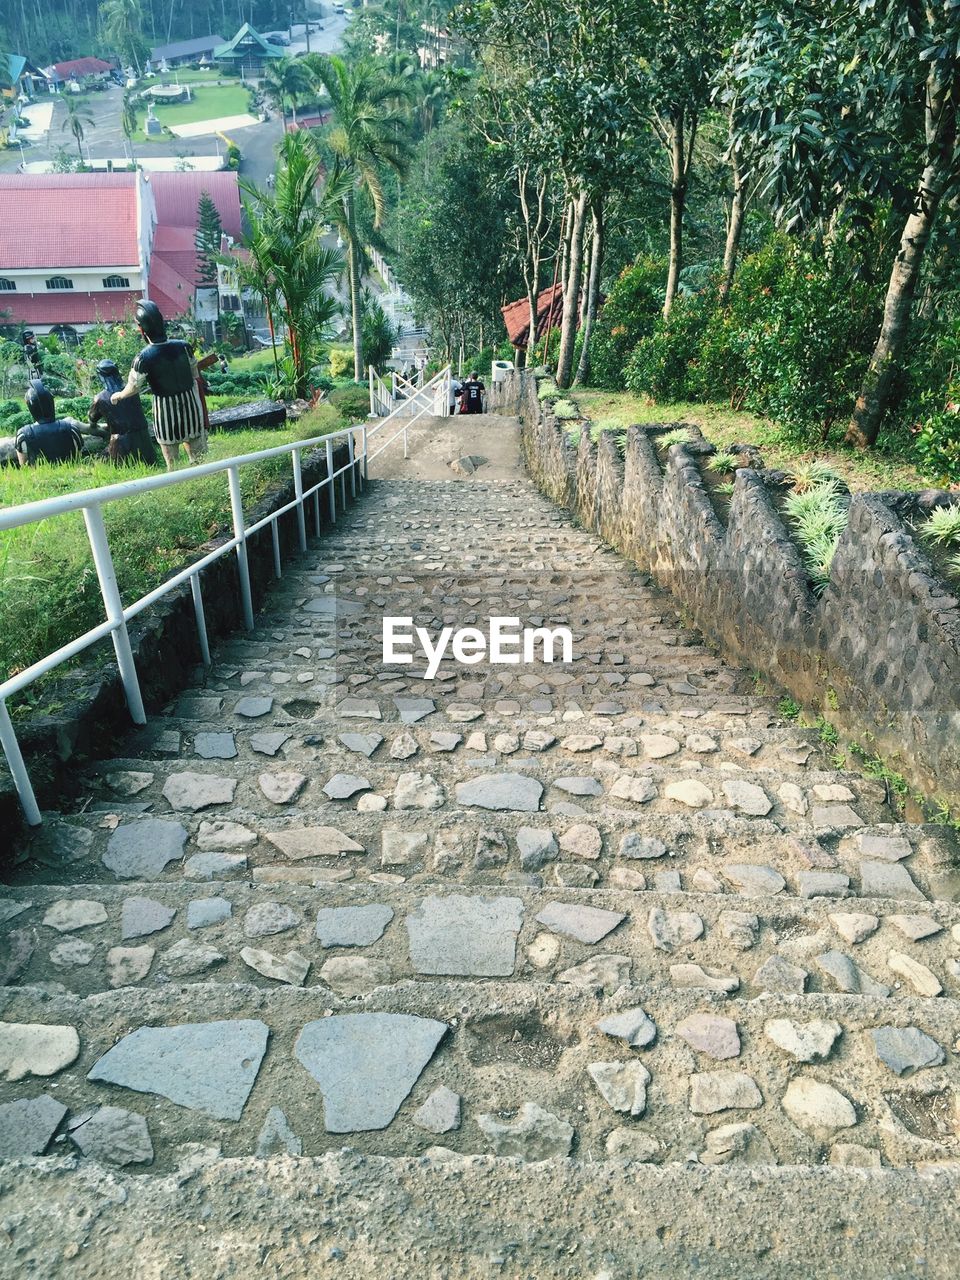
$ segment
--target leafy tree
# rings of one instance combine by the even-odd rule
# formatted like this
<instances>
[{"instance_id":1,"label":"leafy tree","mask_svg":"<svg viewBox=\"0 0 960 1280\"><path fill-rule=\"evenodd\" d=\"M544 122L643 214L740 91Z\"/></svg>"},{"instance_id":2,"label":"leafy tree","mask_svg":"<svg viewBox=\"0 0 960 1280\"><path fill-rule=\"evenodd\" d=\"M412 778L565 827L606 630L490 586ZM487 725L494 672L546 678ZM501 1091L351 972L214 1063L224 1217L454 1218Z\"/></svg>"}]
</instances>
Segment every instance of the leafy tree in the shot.
<instances>
[{"instance_id":1,"label":"leafy tree","mask_svg":"<svg viewBox=\"0 0 960 1280\"><path fill-rule=\"evenodd\" d=\"M348 183L338 221L347 245L354 349L354 377L359 383L364 376L360 289L362 247L357 216L357 192L363 190L373 204L375 228L381 226L386 210L383 182L384 171L390 169L401 175L407 171L411 154L405 117L396 107L397 100L408 98L408 86L385 73L377 63L367 59L349 65L344 59L331 55L318 64L317 78L330 99L333 119L324 138Z\"/></svg>"},{"instance_id":2,"label":"leafy tree","mask_svg":"<svg viewBox=\"0 0 960 1280\"><path fill-rule=\"evenodd\" d=\"M198 225L195 240L197 252L197 284L203 286L212 286L217 284L217 264L221 250L222 224L217 208L208 192L202 191L198 203Z\"/></svg>"},{"instance_id":3,"label":"leafy tree","mask_svg":"<svg viewBox=\"0 0 960 1280\"><path fill-rule=\"evenodd\" d=\"M126 90L123 95L121 106L121 128L129 144L132 163L136 164L136 157L134 149L134 141L138 128L138 116L134 91Z\"/></svg>"},{"instance_id":4,"label":"leafy tree","mask_svg":"<svg viewBox=\"0 0 960 1280\"><path fill-rule=\"evenodd\" d=\"M392 324L381 305L370 291L365 289L362 295L362 328L364 352L367 362L380 370L390 356L398 335L396 326Z\"/></svg>"},{"instance_id":5,"label":"leafy tree","mask_svg":"<svg viewBox=\"0 0 960 1280\"><path fill-rule=\"evenodd\" d=\"M148 52L148 46L144 38L144 14L141 0L106 0L99 8L100 25L104 37L115 50L123 65L133 64L139 76L143 62Z\"/></svg>"},{"instance_id":6,"label":"leafy tree","mask_svg":"<svg viewBox=\"0 0 960 1280\"><path fill-rule=\"evenodd\" d=\"M297 104L309 97L312 91L312 85L309 73L303 62L293 58L284 58L267 64L262 83L267 95L284 117L288 106L291 112L293 123L297 124Z\"/></svg>"},{"instance_id":7,"label":"leafy tree","mask_svg":"<svg viewBox=\"0 0 960 1280\"><path fill-rule=\"evenodd\" d=\"M221 260L234 271L241 286L255 291L265 303L271 335L275 336L278 318L283 320L290 352L292 393L296 396L306 395L310 368L340 309L331 288L343 270L342 254L323 245L323 226L346 197L349 180L337 171L324 178L315 140L305 131L285 135L281 143L274 192L264 192L243 182L248 232L244 240L246 256L225 255ZM278 380L282 378L274 347L275 368Z\"/></svg>"},{"instance_id":8,"label":"leafy tree","mask_svg":"<svg viewBox=\"0 0 960 1280\"><path fill-rule=\"evenodd\" d=\"M63 132L69 131L76 141L81 168L85 164L82 149L82 143L85 137L85 128L94 125L94 117L90 108L70 95L65 95L66 107L66 116L61 127Z\"/></svg>"}]
</instances>

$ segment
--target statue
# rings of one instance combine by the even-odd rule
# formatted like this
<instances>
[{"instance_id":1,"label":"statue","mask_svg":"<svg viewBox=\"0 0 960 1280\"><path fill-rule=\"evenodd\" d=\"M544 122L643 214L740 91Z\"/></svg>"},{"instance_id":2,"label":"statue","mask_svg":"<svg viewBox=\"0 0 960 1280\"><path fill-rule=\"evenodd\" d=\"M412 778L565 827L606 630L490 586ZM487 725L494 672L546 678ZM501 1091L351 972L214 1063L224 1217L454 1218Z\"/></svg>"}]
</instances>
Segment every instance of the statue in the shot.
<instances>
[{"instance_id":1,"label":"statue","mask_svg":"<svg viewBox=\"0 0 960 1280\"><path fill-rule=\"evenodd\" d=\"M164 319L155 303L143 300L136 307L136 321L147 344L135 358L125 388L111 393L111 403L115 406L149 388L153 396L154 430L169 471L176 468L182 443L191 462L199 462L207 448L203 409L199 391L197 362L191 347L183 341L168 339Z\"/></svg>"},{"instance_id":2,"label":"statue","mask_svg":"<svg viewBox=\"0 0 960 1280\"><path fill-rule=\"evenodd\" d=\"M21 467L34 466L38 461L57 462L72 460L82 453L82 428L80 423L71 417L57 418L54 397L39 378L31 380L24 400L35 424L19 428L15 438L15 447Z\"/></svg>"},{"instance_id":3,"label":"statue","mask_svg":"<svg viewBox=\"0 0 960 1280\"><path fill-rule=\"evenodd\" d=\"M42 361L40 351L35 339L34 331L29 330L25 330L22 335L21 339L25 355L29 365L33 367L39 377L42 371Z\"/></svg>"},{"instance_id":4,"label":"statue","mask_svg":"<svg viewBox=\"0 0 960 1280\"><path fill-rule=\"evenodd\" d=\"M90 425L95 427L102 422L109 430L108 455L116 465L126 461L139 461L152 465L159 461L159 454L138 394L115 405L112 400L112 393L122 391L124 385L115 361L104 359L95 368L105 388L93 399L88 416Z\"/></svg>"}]
</instances>

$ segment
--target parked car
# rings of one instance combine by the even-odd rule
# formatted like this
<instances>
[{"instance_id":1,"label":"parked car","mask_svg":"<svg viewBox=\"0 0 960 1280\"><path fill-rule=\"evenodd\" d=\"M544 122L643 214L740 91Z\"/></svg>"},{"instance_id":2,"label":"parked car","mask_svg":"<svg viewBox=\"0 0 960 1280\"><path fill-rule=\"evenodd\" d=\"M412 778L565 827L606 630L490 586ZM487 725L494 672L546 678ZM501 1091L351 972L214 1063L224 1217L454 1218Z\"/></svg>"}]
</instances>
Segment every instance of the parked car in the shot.
<instances>
[{"instance_id":1,"label":"parked car","mask_svg":"<svg viewBox=\"0 0 960 1280\"><path fill-rule=\"evenodd\" d=\"M285 32L270 32L265 35L265 40L273 44L280 46L290 46L290 37Z\"/></svg>"}]
</instances>

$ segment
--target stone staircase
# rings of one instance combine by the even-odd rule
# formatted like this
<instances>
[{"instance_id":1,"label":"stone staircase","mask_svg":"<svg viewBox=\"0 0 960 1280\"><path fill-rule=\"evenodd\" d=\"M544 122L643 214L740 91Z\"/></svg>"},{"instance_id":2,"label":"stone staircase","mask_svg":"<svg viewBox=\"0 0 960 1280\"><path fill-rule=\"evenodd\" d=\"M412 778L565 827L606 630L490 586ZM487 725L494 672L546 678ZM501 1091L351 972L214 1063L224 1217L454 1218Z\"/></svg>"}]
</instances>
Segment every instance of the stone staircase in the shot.
<instances>
[{"instance_id":1,"label":"stone staircase","mask_svg":"<svg viewBox=\"0 0 960 1280\"><path fill-rule=\"evenodd\" d=\"M101 1276L108 1246L136 1249L139 1276L253 1274L382 1276L947 1275L956 1256L960 1131L960 920L957 841L948 829L900 823L879 783L836 767L816 734L786 721L752 673L729 669L683 627L644 577L562 516L523 479L485 484L482 471L465 482L381 479L276 587L253 635L232 638L175 704L87 771L76 811L48 817L0 898L0 1088L0 1155L21 1164L0 1170L0 1274ZM531 666L443 663L430 681L423 664L384 667L380 644L384 614L436 629L516 615L525 625L571 627L575 661Z\"/></svg>"}]
</instances>

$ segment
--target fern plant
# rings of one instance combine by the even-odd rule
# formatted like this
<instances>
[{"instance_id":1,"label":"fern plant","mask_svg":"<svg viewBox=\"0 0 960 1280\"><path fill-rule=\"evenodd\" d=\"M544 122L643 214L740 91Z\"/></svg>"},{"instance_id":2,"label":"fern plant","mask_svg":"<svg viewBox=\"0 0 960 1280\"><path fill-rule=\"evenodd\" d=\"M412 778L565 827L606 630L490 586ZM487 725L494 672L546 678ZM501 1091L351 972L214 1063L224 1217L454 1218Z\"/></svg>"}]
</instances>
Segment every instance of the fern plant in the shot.
<instances>
[{"instance_id":1,"label":"fern plant","mask_svg":"<svg viewBox=\"0 0 960 1280\"><path fill-rule=\"evenodd\" d=\"M693 441L689 428L683 427L678 427L658 437L656 443L662 449L667 450L674 445L679 444L689 444Z\"/></svg>"},{"instance_id":2,"label":"fern plant","mask_svg":"<svg viewBox=\"0 0 960 1280\"><path fill-rule=\"evenodd\" d=\"M960 549L960 504L952 506L936 508L918 529L918 535L923 541L950 548L956 546Z\"/></svg>"},{"instance_id":3,"label":"fern plant","mask_svg":"<svg viewBox=\"0 0 960 1280\"><path fill-rule=\"evenodd\" d=\"M729 474L737 469L737 465L735 457L728 453L717 453L708 458L707 465L709 469L719 474Z\"/></svg>"},{"instance_id":4,"label":"fern plant","mask_svg":"<svg viewBox=\"0 0 960 1280\"><path fill-rule=\"evenodd\" d=\"M813 491L826 485L831 485L838 488L843 484L842 477L828 463L817 460L800 465L791 472L792 486L795 493L805 493Z\"/></svg>"},{"instance_id":5,"label":"fern plant","mask_svg":"<svg viewBox=\"0 0 960 1280\"><path fill-rule=\"evenodd\" d=\"M794 526L794 530L814 594L822 595L829 580L833 559L841 536L847 524L848 512L837 482L832 480L804 491L791 493L785 500L784 509Z\"/></svg>"}]
</instances>

